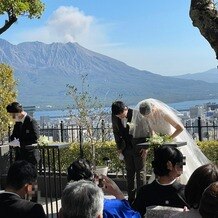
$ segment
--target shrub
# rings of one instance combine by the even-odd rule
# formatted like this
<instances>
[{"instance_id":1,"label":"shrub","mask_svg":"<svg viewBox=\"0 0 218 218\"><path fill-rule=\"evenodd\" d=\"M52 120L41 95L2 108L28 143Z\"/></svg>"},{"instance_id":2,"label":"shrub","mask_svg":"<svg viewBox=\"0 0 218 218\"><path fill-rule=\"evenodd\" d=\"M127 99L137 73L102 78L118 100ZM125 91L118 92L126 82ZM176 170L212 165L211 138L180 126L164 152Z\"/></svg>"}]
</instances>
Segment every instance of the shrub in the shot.
<instances>
[{"instance_id":1,"label":"shrub","mask_svg":"<svg viewBox=\"0 0 218 218\"><path fill-rule=\"evenodd\" d=\"M106 141L104 142L97 142L95 145L95 157L96 165L105 165L105 163L103 159L104 157L108 157L111 161L109 165L109 172L117 173L115 174L118 175L118 173L124 173L125 167L124 162L119 160L117 152L116 145L114 141ZM80 151L79 144L78 142L74 142L68 147L61 150L61 164L62 162L61 168L63 172L65 172L68 166L75 160L80 156ZM218 141L202 141L204 142L199 142L197 143L199 147L202 151L208 158L210 160L214 163L218 164ZM89 143L84 143L83 147L84 157L85 158L89 160L92 160L92 151L91 147ZM153 152L151 148L147 155L146 166L147 174L151 174L152 172L151 162L153 159Z\"/></svg>"},{"instance_id":2,"label":"shrub","mask_svg":"<svg viewBox=\"0 0 218 218\"><path fill-rule=\"evenodd\" d=\"M197 143L199 147L208 159L212 161L213 163L218 164L218 141L198 141Z\"/></svg>"},{"instance_id":3,"label":"shrub","mask_svg":"<svg viewBox=\"0 0 218 218\"><path fill-rule=\"evenodd\" d=\"M120 172L124 173L123 172L124 168L124 162L119 160L117 152L116 145L114 141L107 141L103 142L99 142L95 143L95 159L96 165L105 165L103 158L106 157L110 159L109 170L109 172L113 172L117 174ZM79 144L78 142L74 142L68 147L61 150L61 158L62 168L61 166L62 171L66 171L67 167L75 160L80 157L80 149ZM89 159L87 160L92 160L92 150L90 144L86 142L86 143L83 144L83 148L84 158Z\"/></svg>"}]
</instances>

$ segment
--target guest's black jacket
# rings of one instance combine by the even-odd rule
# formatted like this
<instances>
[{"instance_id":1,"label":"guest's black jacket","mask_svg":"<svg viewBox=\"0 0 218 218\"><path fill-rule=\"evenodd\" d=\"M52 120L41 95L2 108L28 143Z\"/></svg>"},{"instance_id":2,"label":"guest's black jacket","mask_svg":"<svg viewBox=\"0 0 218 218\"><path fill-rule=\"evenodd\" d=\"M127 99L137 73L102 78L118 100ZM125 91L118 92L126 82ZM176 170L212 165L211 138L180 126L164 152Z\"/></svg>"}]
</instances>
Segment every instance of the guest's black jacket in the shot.
<instances>
[{"instance_id":1,"label":"guest's black jacket","mask_svg":"<svg viewBox=\"0 0 218 218\"><path fill-rule=\"evenodd\" d=\"M12 193L6 193L8 192L4 193L0 193L0 217L3 218L45 218L45 213L43 209L42 205L25 200L19 197L19 196Z\"/></svg>"},{"instance_id":2,"label":"guest's black jacket","mask_svg":"<svg viewBox=\"0 0 218 218\"><path fill-rule=\"evenodd\" d=\"M185 199L184 193L185 185L183 185L176 181L172 184L168 185L160 185L155 179L152 183L142 186L137 193L137 197L133 203L132 207L139 212L143 216L146 212L146 207L151 206L158 206L156 205L162 206L166 206L184 208L184 206L188 206L184 199Z\"/></svg>"},{"instance_id":3,"label":"guest's black jacket","mask_svg":"<svg viewBox=\"0 0 218 218\"><path fill-rule=\"evenodd\" d=\"M27 145L31 145L35 143L37 143L37 139L39 138L39 127L35 119L34 119L28 115L26 115L26 116L23 123L19 122L16 122L11 136L10 139L13 140L16 138L19 139L21 148L26 146Z\"/></svg>"}]
</instances>

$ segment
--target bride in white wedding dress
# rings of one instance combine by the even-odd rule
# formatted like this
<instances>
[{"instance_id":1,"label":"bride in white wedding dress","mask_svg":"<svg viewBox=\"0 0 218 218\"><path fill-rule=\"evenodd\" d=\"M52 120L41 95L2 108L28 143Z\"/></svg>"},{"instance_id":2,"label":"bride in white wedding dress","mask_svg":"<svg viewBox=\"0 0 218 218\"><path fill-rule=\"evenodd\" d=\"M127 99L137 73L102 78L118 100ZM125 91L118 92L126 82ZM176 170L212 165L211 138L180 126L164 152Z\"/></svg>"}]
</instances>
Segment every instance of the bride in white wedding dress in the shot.
<instances>
[{"instance_id":1,"label":"bride in white wedding dress","mask_svg":"<svg viewBox=\"0 0 218 218\"><path fill-rule=\"evenodd\" d=\"M157 133L158 134L165 135L163 134L169 135L172 140L178 142L185 142L188 144L178 148L183 154L186 158L186 164L184 167L182 176L180 178L180 183L186 184L190 176L196 168L202 165L206 164L210 162L207 158L201 151L192 137L184 127L179 117L177 116L178 112L164 103L158 100L149 98L151 99L146 99L138 103L133 113L132 121L131 122L133 127L132 132L133 137L143 137L142 129L150 129L151 134ZM139 122L140 124L140 128L136 128Z\"/></svg>"}]
</instances>

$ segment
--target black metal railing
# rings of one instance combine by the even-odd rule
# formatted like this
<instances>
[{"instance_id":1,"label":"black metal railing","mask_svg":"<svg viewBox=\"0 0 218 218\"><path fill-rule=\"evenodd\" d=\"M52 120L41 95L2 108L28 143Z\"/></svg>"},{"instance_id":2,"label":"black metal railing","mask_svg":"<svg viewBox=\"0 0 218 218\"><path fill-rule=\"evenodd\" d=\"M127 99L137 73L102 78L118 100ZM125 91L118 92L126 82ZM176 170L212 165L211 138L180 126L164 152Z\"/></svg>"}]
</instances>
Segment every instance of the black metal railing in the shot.
<instances>
[{"instance_id":1,"label":"black metal railing","mask_svg":"<svg viewBox=\"0 0 218 218\"><path fill-rule=\"evenodd\" d=\"M48 136L49 139L50 137L53 141L68 142L84 142L89 140L90 136L86 128L76 125L66 125L61 121L60 125L46 126L40 128L40 135ZM91 137L95 139L96 141L100 141L113 140L113 134L112 129L110 124L105 124L103 119L100 126L96 126L91 129L92 135Z\"/></svg>"},{"instance_id":2,"label":"black metal railing","mask_svg":"<svg viewBox=\"0 0 218 218\"><path fill-rule=\"evenodd\" d=\"M60 209L60 203L59 203L63 189L67 183L66 172L63 172L61 168L62 163L61 162L61 149L65 148L70 145L67 143L58 143L46 146L41 146L35 145L33 148L39 150L40 156L40 160L37 166L38 174L37 182L40 195L38 194L39 198L38 201L45 203L45 210L48 218L58 217L58 212ZM14 159L14 148L10 146L10 163L13 163Z\"/></svg>"},{"instance_id":3,"label":"black metal railing","mask_svg":"<svg viewBox=\"0 0 218 218\"><path fill-rule=\"evenodd\" d=\"M59 141L64 142L62 141L71 142L77 142L81 143L88 140L87 130L86 128L74 125L68 126L70 125L65 125L62 121L59 125L53 126L47 126L40 129L40 134L46 136L51 137L53 141ZM202 124L202 119L199 117L197 121L197 124L192 124L188 125L186 122L185 125L184 125L188 132L192 135L194 139L201 141L206 140L218 140L218 125L216 125L214 121L211 123L207 122L204 124ZM93 137L98 141L100 141L113 140L113 136L111 124L105 124L103 119L101 125L92 128L92 137Z\"/></svg>"},{"instance_id":4,"label":"black metal railing","mask_svg":"<svg viewBox=\"0 0 218 218\"><path fill-rule=\"evenodd\" d=\"M204 121L204 123L200 117L198 117L197 124L198 125L190 124L192 125L185 124L185 127L189 133L193 136L193 138L200 141L211 140L218 140L218 125L216 125L215 121L213 121L209 123L208 121Z\"/></svg>"}]
</instances>

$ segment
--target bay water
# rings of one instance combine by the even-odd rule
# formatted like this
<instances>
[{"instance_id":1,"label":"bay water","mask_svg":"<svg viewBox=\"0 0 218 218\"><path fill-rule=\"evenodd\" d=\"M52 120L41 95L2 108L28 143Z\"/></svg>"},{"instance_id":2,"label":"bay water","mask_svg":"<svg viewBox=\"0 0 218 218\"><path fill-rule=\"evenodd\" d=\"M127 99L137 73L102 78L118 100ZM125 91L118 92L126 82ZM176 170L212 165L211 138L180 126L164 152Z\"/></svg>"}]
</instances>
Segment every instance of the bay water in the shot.
<instances>
[{"instance_id":1,"label":"bay water","mask_svg":"<svg viewBox=\"0 0 218 218\"><path fill-rule=\"evenodd\" d=\"M211 102L209 103L214 103L218 104L218 99L208 99L204 100L200 100L188 101L173 103L167 104L170 106L175 109L179 111L183 111L188 110L192 107L197 105L201 105ZM50 109L52 110L36 111L34 112L34 116L37 120L40 119L41 116L48 116L51 118L63 118L69 116L69 111L68 109L64 110L54 110ZM106 111L110 112L110 107L105 108L105 112ZM134 108L134 105L130 106L130 107Z\"/></svg>"}]
</instances>

